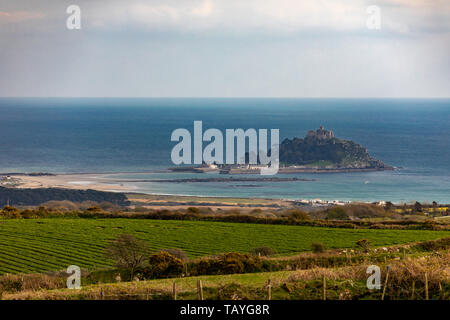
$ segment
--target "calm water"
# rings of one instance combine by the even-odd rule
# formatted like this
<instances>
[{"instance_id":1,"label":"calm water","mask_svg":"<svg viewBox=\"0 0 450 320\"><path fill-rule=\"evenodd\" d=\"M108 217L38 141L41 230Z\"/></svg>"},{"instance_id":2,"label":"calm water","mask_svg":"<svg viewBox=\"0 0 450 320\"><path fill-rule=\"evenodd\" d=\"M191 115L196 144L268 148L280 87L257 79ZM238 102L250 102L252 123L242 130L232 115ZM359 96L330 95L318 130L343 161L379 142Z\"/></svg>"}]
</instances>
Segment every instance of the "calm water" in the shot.
<instances>
[{"instance_id":1,"label":"calm water","mask_svg":"<svg viewBox=\"0 0 450 320\"><path fill-rule=\"evenodd\" d=\"M373 156L401 169L394 172L353 173L339 174L299 174L295 176L317 179L313 182L245 183L134 183L135 190L149 193L282 198L311 198L353 200L429 201L450 202L450 100L308 99L0 99L0 172L124 172L122 178L174 178L199 176L194 174L172 174L151 172L171 166L170 151L174 144L170 140L170 133L177 128L186 128L192 130L193 120L202 120L204 128L279 128L281 142L284 138L303 137L308 130L323 126L334 131L337 137L356 141L366 147ZM131 172L147 172L136 175Z\"/></svg>"}]
</instances>

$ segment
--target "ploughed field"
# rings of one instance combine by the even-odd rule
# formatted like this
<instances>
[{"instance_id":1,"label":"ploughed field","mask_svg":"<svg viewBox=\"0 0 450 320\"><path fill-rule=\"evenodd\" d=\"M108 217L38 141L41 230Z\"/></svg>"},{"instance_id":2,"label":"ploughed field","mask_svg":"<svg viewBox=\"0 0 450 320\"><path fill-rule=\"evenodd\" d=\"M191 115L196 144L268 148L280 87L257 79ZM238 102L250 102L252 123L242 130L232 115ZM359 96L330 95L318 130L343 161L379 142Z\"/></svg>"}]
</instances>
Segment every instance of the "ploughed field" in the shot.
<instances>
[{"instance_id":1,"label":"ploughed field","mask_svg":"<svg viewBox=\"0 0 450 320\"><path fill-rule=\"evenodd\" d=\"M357 240L364 238L369 239L374 246L384 246L436 239L450 236L450 231L404 230L355 229L326 228L302 226L273 225L196 221L183 221L132 219L116 219L51 218L47 219L22 219L0 220L0 274L9 273L30 273L61 270L71 265L77 265L83 268L92 269L113 266L113 261L104 256L104 249L110 240L123 233L130 234L147 241L152 250L175 248L182 249L192 258L233 251L248 252L255 247L268 246L272 248L279 254L288 255L304 251L309 251L313 242L321 242L329 248L354 248Z\"/></svg>"}]
</instances>

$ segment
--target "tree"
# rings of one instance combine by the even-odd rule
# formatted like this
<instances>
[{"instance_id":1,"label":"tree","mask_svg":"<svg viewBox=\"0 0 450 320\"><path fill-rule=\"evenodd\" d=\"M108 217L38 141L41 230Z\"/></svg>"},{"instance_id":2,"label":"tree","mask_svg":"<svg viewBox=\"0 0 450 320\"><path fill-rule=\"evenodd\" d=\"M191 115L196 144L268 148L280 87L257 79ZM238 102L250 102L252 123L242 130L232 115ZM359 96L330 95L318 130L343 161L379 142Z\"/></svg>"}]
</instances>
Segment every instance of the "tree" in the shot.
<instances>
[{"instance_id":1,"label":"tree","mask_svg":"<svg viewBox=\"0 0 450 320\"><path fill-rule=\"evenodd\" d=\"M390 211L395 208L394 207L394 206L392 202L388 201L387 201L385 205L385 209L386 211Z\"/></svg>"},{"instance_id":2,"label":"tree","mask_svg":"<svg viewBox=\"0 0 450 320\"><path fill-rule=\"evenodd\" d=\"M137 268L141 267L149 253L149 249L147 244L145 241L137 239L133 236L128 234L121 234L119 237L112 241L106 249L106 253L107 257L115 260L117 267L122 268L129 270L131 275L131 279L133 279L134 273Z\"/></svg>"},{"instance_id":3,"label":"tree","mask_svg":"<svg viewBox=\"0 0 450 320\"><path fill-rule=\"evenodd\" d=\"M422 206L420 202L416 201L414 205L414 211L417 212L422 212Z\"/></svg>"}]
</instances>

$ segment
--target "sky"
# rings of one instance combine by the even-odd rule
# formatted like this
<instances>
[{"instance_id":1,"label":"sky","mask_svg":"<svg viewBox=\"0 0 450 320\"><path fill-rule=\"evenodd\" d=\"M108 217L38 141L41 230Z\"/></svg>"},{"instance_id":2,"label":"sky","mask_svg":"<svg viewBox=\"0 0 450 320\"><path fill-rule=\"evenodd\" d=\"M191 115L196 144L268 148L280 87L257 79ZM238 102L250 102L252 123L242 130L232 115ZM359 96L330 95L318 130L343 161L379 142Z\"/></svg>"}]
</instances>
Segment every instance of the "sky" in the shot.
<instances>
[{"instance_id":1,"label":"sky","mask_svg":"<svg viewBox=\"0 0 450 320\"><path fill-rule=\"evenodd\" d=\"M352 97L435 98L450 97L450 0L122 0L0 0L0 97L322 97ZM81 29L69 30L66 23L70 15L66 11L70 5L78 5L81 11ZM367 20L376 18L370 6L380 8L380 29L367 28Z\"/></svg>"}]
</instances>

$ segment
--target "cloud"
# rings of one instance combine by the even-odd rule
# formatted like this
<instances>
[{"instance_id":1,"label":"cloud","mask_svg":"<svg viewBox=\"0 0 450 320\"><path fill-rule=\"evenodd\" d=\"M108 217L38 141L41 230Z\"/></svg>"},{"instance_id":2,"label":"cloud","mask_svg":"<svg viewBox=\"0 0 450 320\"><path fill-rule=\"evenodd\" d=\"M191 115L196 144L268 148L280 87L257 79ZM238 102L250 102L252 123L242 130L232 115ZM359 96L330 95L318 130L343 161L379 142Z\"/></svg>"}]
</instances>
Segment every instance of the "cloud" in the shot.
<instances>
[{"instance_id":1,"label":"cloud","mask_svg":"<svg viewBox=\"0 0 450 320\"><path fill-rule=\"evenodd\" d=\"M306 28L320 28L349 29L364 27L365 11L362 0L354 0L352 5L345 0L328 1L320 0L308 0L304 1L292 0L249 0L245 1L229 0L198 0L192 1L174 2L170 3L157 1L129 1L126 5L119 3L111 7L111 11L102 16L112 24L131 24L149 29L169 29L181 31L189 30L194 31L212 30L225 31L282 31L287 32L300 30ZM104 25L109 25L105 21Z\"/></svg>"},{"instance_id":2,"label":"cloud","mask_svg":"<svg viewBox=\"0 0 450 320\"><path fill-rule=\"evenodd\" d=\"M211 15L213 11L213 4L212 0L205 0L200 6L196 7L191 11L193 15L196 15L202 17L206 17Z\"/></svg>"},{"instance_id":3,"label":"cloud","mask_svg":"<svg viewBox=\"0 0 450 320\"><path fill-rule=\"evenodd\" d=\"M286 34L313 30L339 32L366 31L367 7L373 4L366 0L245 0L213 0L157 1L130 0L126 2L115 2L104 8L99 7L96 16L92 15L92 20L96 20L98 25L106 27L118 26L139 28L145 31L156 31L191 32L200 33L204 32L233 33L257 33ZM383 31L398 33L450 31L450 0L436 0L432 1L420 0L382 0L373 2L381 7Z\"/></svg>"},{"instance_id":4,"label":"cloud","mask_svg":"<svg viewBox=\"0 0 450 320\"><path fill-rule=\"evenodd\" d=\"M450 32L450 0L444 0L280 0L132 0L122 1L118 0L98 1L78 0L77 4L81 7L84 27L89 30L99 28L105 31L133 30L151 33L166 32L184 34L188 33L206 35L229 34L233 35L264 34L284 36L294 33L312 32L316 33L367 33L366 22L369 16L366 10L369 5L378 5L381 10L381 33L404 34ZM43 0L39 3L27 0L17 0L17 5L8 2L9 10L0 11L0 23L9 23L26 22L31 26L39 18L39 23L46 24L49 30L59 28L65 15L64 4L55 5L53 1Z\"/></svg>"},{"instance_id":5,"label":"cloud","mask_svg":"<svg viewBox=\"0 0 450 320\"><path fill-rule=\"evenodd\" d=\"M9 11L11 12L4 11L0 11L0 23L16 23L26 21L28 20L41 19L45 17L45 14L41 12L18 11Z\"/></svg>"}]
</instances>

